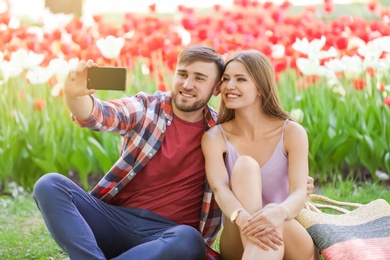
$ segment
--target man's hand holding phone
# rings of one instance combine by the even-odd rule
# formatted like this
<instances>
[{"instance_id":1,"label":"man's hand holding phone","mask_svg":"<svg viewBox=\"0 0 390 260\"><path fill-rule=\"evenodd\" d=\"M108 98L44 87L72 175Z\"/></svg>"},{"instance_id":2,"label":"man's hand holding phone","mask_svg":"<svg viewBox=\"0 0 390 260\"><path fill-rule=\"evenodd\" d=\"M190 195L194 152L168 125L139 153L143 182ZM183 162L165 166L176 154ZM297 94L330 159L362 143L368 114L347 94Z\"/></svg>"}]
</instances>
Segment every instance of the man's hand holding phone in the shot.
<instances>
[{"instance_id":1,"label":"man's hand holding phone","mask_svg":"<svg viewBox=\"0 0 390 260\"><path fill-rule=\"evenodd\" d=\"M65 81L64 88L64 93L66 104L74 116L79 119L85 119L89 117L93 107L93 100L90 95L94 94L98 90L125 90L126 86L126 68L120 67L99 67L91 60L86 61L81 61L78 63L76 69L69 72Z\"/></svg>"},{"instance_id":2,"label":"man's hand holding phone","mask_svg":"<svg viewBox=\"0 0 390 260\"><path fill-rule=\"evenodd\" d=\"M88 95L94 94L96 91L92 89L87 89L87 70L93 66L96 66L92 60L88 60L87 62L83 61L80 61L77 65L75 69L69 71L69 72L66 78L64 86L64 91L65 97L70 97L75 98Z\"/></svg>"},{"instance_id":3,"label":"man's hand holding phone","mask_svg":"<svg viewBox=\"0 0 390 260\"><path fill-rule=\"evenodd\" d=\"M95 90L117 90L124 91L126 88L126 77L127 73L126 68L122 67L100 67L95 65L92 60L88 60L87 62L81 61L78 64L75 70L71 70L69 73L65 83L64 89L65 93L75 97L80 96L89 95L95 93Z\"/></svg>"},{"instance_id":4,"label":"man's hand holding phone","mask_svg":"<svg viewBox=\"0 0 390 260\"><path fill-rule=\"evenodd\" d=\"M90 115L92 111L93 107L93 100L91 95L95 93L97 90L87 88L87 73L88 69L97 65L91 60L86 61L88 62L82 61L79 62L74 70L69 71L64 86L64 95L65 101L68 107L72 114L75 118L83 120L87 119Z\"/></svg>"}]
</instances>

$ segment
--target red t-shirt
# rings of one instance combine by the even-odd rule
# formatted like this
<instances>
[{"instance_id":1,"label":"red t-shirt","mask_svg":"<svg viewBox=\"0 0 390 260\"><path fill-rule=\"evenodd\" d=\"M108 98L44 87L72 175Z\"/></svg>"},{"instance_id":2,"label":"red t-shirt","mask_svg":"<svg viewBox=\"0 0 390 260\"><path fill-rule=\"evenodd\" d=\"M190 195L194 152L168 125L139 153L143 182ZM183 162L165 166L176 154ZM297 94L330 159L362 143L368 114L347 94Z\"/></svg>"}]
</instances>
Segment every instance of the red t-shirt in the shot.
<instances>
[{"instance_id":1,"label":"red t-shirt","mask_svg":"<svg viewBox=\"0 0 390 260\"><path fill-rule=\"evenodd\" d=\"M161 147L154 156L142 170L115 196L109 202L109 204L146 209L165 217L180 224L186 224L198 228L200 219L205 177L205 166L204 157L201 148L201 138L205 130L205 124L204 120L193 123L186 122L177 117L174 117L171 125L167 127L166 134Z\"/></svg>"}]
</instances>

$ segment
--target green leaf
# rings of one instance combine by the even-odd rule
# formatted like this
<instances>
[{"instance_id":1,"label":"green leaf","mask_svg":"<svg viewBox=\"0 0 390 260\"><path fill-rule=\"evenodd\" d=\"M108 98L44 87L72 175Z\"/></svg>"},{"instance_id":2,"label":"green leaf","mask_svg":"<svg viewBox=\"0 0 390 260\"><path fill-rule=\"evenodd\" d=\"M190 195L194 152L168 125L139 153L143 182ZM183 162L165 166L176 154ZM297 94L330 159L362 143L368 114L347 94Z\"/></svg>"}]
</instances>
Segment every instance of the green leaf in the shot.
<instances>
[{"instance_id":1,"label":"green leaf","mask_svg":"<svg viewBox=\"0 0 390 260\"><path fill-rule=\"evenodd\" d=\"M33 157L32 160L34 163L36 165L41 169L43 174L45 173L52 172L58 172L58 170L56 166L53 162L54 161L49 161L42 159L38 159L40 158Z\"/></svg>"},{"instance_id":2,"label":"green leaf","mask_svg":"<svg viewBox=\"0 0 390 260\"><path fill-rule=\"evenodd\" d=\"M90 146L93 152L93 154L104 172L106 172L112 167L113 163L108 153L107 152L96 139L92 137L88 137L88 142L92 145Z\"/></svg>"},{"instance_id":3,"label":"green leaf","mask_svg":"<svg viewBox=\"0 0 390 260\"><path fill-rule=\"evenodd\" d=\"M76 150L71 154L70 161L72 164L76 169L81 181L84 188L87 189L89 188L88 181L88 176L92 169L92 162L91 158L92 154L88 148L87 149L88 153L84 153L86 152L82 150Z\"/></svg>"}]
</instances>

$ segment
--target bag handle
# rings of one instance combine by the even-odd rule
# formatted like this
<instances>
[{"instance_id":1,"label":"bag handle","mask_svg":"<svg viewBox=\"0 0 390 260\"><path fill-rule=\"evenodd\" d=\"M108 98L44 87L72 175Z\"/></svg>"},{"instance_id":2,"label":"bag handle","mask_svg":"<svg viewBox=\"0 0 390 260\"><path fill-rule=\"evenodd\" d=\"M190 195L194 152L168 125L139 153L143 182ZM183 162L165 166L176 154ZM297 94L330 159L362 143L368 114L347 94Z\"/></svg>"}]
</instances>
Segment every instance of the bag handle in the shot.
<instances>
[{"instance_id":1,"label":"bag handle","mask_svg":"<svg viewBox=\"0 0 390 260\"><path fill-rule=\"evenodd\" d=\"M347 207L357 208L359 207L363 205L363 204L358 203L346 202L339 201L331 199L322 195L315 194L311 194L308 196L308 200L306 203L306 208L312 211L317 212L321 212L320 208L321 209L331 209L337 211L341 213L348 213L351 211L340 206ZM312 201L318 201L326 203L326 204L315 203Z\"/></svg>"}]
</instances>

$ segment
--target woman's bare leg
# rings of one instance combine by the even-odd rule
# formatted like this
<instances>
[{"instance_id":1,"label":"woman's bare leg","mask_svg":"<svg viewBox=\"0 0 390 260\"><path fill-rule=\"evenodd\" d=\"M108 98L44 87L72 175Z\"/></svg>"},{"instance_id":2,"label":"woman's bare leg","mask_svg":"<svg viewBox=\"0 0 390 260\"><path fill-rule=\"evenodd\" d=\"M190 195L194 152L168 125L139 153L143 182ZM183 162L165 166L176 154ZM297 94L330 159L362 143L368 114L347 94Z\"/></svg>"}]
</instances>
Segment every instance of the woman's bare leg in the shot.
<instances>
[{"instance_id":1,"label":"woman's bare leg","mask_svg":"<svg viewBox=\"0 0 390 260\"><path fill-rule=\"evenodd\" d=\"M231 182L232 190L241 203L245 210L251 214L254 213L262 208L262 191L260 169L259 163L249 156L240 156L236 162L232 172ZM276 251L270 249L266 251L249 241L245 236L241 236L244 247L244 251L242 259L269 259L282 258L284 249L281 247Z\"/></svg>"},{"instance_id":2,"label":"woman's bare leg","mask_svg":"<svg viewBox=\"0 0 390 260\"><path fill-rule=\"evenodd\" d=\"M299 259L306 260L318 260L320 259L318 251L314 244L312 239L309 234L302 225L298 223L295 219L284 222L283 227L284 236L283 236L285 247L285 254L284 259L289 260Z\"/></svg>"}]
</instances>

